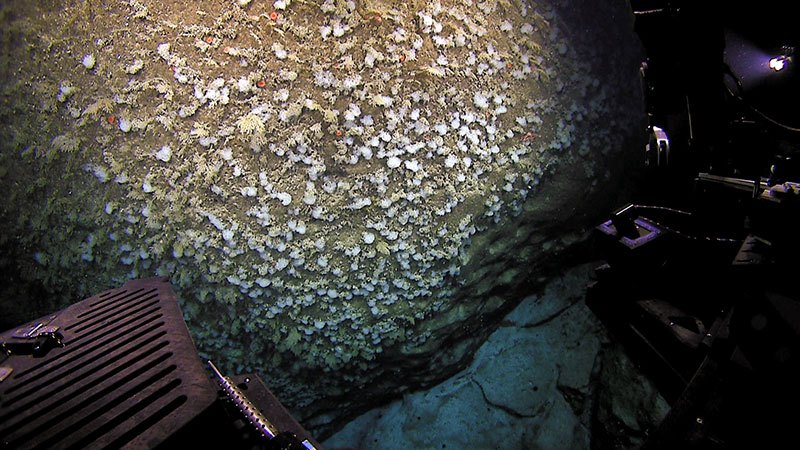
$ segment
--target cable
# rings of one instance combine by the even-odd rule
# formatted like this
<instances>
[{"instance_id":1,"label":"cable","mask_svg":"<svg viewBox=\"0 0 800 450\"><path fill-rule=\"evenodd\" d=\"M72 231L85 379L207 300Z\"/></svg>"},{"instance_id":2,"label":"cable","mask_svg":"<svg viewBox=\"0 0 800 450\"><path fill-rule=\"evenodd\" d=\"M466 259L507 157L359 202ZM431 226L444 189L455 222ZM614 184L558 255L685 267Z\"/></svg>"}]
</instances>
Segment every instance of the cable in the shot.
<instances>
[{"instance_id":1,"label":"cable","mask_svg":"<svg viewBox=\"0 0 800 450\"><path fill-rule=\"evenodd\" d=\"M638 205L634 204L634 208L639 209L643 209L660 210L691 216L692 213L672 208L660 206Z\"/></svg>"},{"instance_id":2,"label":"cable","mask_svg":"<svg viewBox=\"0 0 800 450\"><path fill-rule=\"evenodd\" d=\"M786 130L794 132L800 132L800 128L787 125L779 122L773 119L760 111L753 106L747 105L751 110L760 116L764 119L777 126Z\"/></svg>"},{"instance_id":3,"label":"cable","mask_svg":"<svg viewBox=\"0 0 800 450\"><path fill-rule=\"evenodd\" d=\"M728 243L741 242L741 239L736 239L717 237L708 237L710 236L700 237L688 234L687 234L670 227L650 218L646 219L659 227L667 231L683 238L698 241L703 240L724 243ZM652 210L665 211L691 217L692 213L672 208L660 206L642 205L633 204L634 208L637 210Z\"/></svg>"},{"instance_id":4,"label":"cable","mask_svg":"<svg viewBox=\"0 0 800 450\"><path fill-rule=\"evenodd\" d=\"M714 237L708 236L700 237L684 233L672 228L652 219L648 218L648 221L661 228L680 237L691 240L696 241L702 241L724 243L738 243L742 241L741 239L726 238L718 237Z\"/></svg>"},{"instance_id":5,"label":"cable","mask_svg":"<svg viewBox=\"0 0 800 450\"><path fill-rule=\"evenodd\" d=\"M724 73L730 76L736 84L739 94L732 91L727 85L723 84L727 92L735 99L740 101L745 106L762 118L774 125L789 131L796 132L800 132L800 128L784 124L770 117L753 106L748 103L743 97L744 93L743 87L741 82L728 64L724 62Z\"/></svg>"}]
</instances>

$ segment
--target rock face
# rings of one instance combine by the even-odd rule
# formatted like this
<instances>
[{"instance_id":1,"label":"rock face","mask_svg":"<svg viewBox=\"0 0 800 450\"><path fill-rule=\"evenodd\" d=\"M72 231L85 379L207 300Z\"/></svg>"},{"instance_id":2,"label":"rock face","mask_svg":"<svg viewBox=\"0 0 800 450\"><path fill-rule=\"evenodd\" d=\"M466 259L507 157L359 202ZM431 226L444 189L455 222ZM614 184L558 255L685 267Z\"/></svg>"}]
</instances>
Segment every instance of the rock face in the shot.
<instances>
[{"instance_id":1,"label":"rock face","mask_svg":"<svg viewBox=\"0 0 800 450\"><path fill-rule=\"evenodd\" d=\"M436 382L462 368L502 315L510 309L562 251L584 236L584 227L610 208L625 165L638 155L643 115L638 88L638 49L633 40L630 14L625 1L475 2L471 0L431 2L354 1L177 3L158 0L109 2L72 1L49 7L22 1L4 2L0 14L4 52L0 140L4 273L22 291L43 293L22 303L6 291L2 309L6 317L41 316L46 310L120 284L126 279L159 274L172 278L200 353L218 360L228 372L256 371L307 426L325 436L342 419L377 401Z\"/></svg>"},{"instance_id":2,"label":"rock face","mask_svg":"<svg viewBox=\"0 0 800 450\"><path fill-rule=\"evenodd\" d=\"M645 377L640 374L618 345L610 339L604 327L585 304L585 293L597 263L588 263L564 270L560 276L549 280L543 292L526 298L504 318L500 327L478 348L471 365L428 391L409 393L388 405L367 412L351 422L324 443L327 448L352 447L377 450L405 448L424 449L456 448L461 449L533 449L544 448L553 450L632 449L641 447L647 436L663 419L668 411L668 405Z\"/></svg>"}]
</instances>

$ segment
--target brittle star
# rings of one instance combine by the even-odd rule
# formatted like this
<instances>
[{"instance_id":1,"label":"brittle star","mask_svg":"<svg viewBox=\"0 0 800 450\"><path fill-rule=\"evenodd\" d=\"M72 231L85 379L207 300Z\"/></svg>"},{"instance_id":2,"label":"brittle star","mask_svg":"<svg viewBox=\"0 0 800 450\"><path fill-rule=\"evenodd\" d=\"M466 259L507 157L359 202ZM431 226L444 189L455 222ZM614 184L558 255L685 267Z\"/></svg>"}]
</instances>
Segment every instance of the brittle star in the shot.
<instances>
[{"instance_id":1,"label":"brittle star","mask_svg":"<svg viewBox=\"0 0 800 450\"><path fill-rule=\"evenodd\" d=\"M522 142L526 142L532 140L539 135L531 131L528 132L528 133L523 136L522 136L521 140Z\"/></svg>"}]
</instances>

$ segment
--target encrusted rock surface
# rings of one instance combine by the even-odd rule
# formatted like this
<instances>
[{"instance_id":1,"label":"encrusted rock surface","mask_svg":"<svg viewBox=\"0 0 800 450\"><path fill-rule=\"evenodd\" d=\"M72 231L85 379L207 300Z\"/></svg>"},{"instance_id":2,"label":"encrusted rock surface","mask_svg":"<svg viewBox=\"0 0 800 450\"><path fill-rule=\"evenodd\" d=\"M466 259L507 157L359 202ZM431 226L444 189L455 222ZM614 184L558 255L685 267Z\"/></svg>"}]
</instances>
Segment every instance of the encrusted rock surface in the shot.
<instances>
[{"instance_id":1,"label":"encrusted rock surface","mask_svg":"<svg viewBox=\"0 0 800 450\"><path fill-rule=\"evenodd\" d=\"M585 228L610 208L625 165L636 157L643 117L638 90L638 49L632 37L630 13L625 1L476 2L472 1L176 2L153 0L98 2L76 0L50 3L9 1L0 6L3 48L0 147L0 186L3 197L2 265L7 281L2 310L6 317L34 316L139 276L164 275L172 279L199 349L231 372L258 372L307 426L324 434L369 403L430 384L462 368L499 319L553 265L554 257L585 237Z\"/></svg>"}]
</instances>

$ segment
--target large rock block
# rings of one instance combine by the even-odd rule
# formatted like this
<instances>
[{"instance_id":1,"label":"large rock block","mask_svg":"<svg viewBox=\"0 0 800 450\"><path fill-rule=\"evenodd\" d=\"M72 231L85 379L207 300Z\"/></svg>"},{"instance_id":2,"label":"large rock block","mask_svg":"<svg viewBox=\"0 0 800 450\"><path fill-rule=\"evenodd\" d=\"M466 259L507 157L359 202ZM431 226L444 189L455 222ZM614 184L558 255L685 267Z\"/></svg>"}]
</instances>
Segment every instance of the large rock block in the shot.
<instances>
[{"instance_id":1,"label":"large rock block","mask_svg":"<svg viewBox=\"0 0 800 450\"><path fill-rule=\"evenodd\" d=\"M10 318L44 314L45 310L141 276L164 275L172 279L199 349L229 371L258 372L306 425L325 434L343 417L357 413L371 403L440 380L462 368L493 327L564 249L581 240L586 226L611 207L626 165L637 157L644 118L639 90L638 55L626 2L620 0L515 2L253 1L194 3L135 0L118 2L4 2L0 14L3 44L0 172L3 200L2 264L10 285L43 293L20 303L18 292L7 291L2 310Z\"/></svg>"},{"instance_id":2,"label":"large rock block","mask_svg":"<svg viewBox=\"0 0 800 450\"><path fill-rule=\"evenodd\" d=\"M323 444L329 448L351 446L376 450L405 448L424 449L456 448L461 449L548 449L552 450L633 449L641 447L647 436L666 416L669 407L652 385L636 368L585 304L586 287L593 281L595 263L565 268L560 275L549 279L543 292L526 298L507 316L476 352L470 365L447 380L427 390L409 393L387 405L368 411L349 423Z\"/></svg>"}]
</instances>

